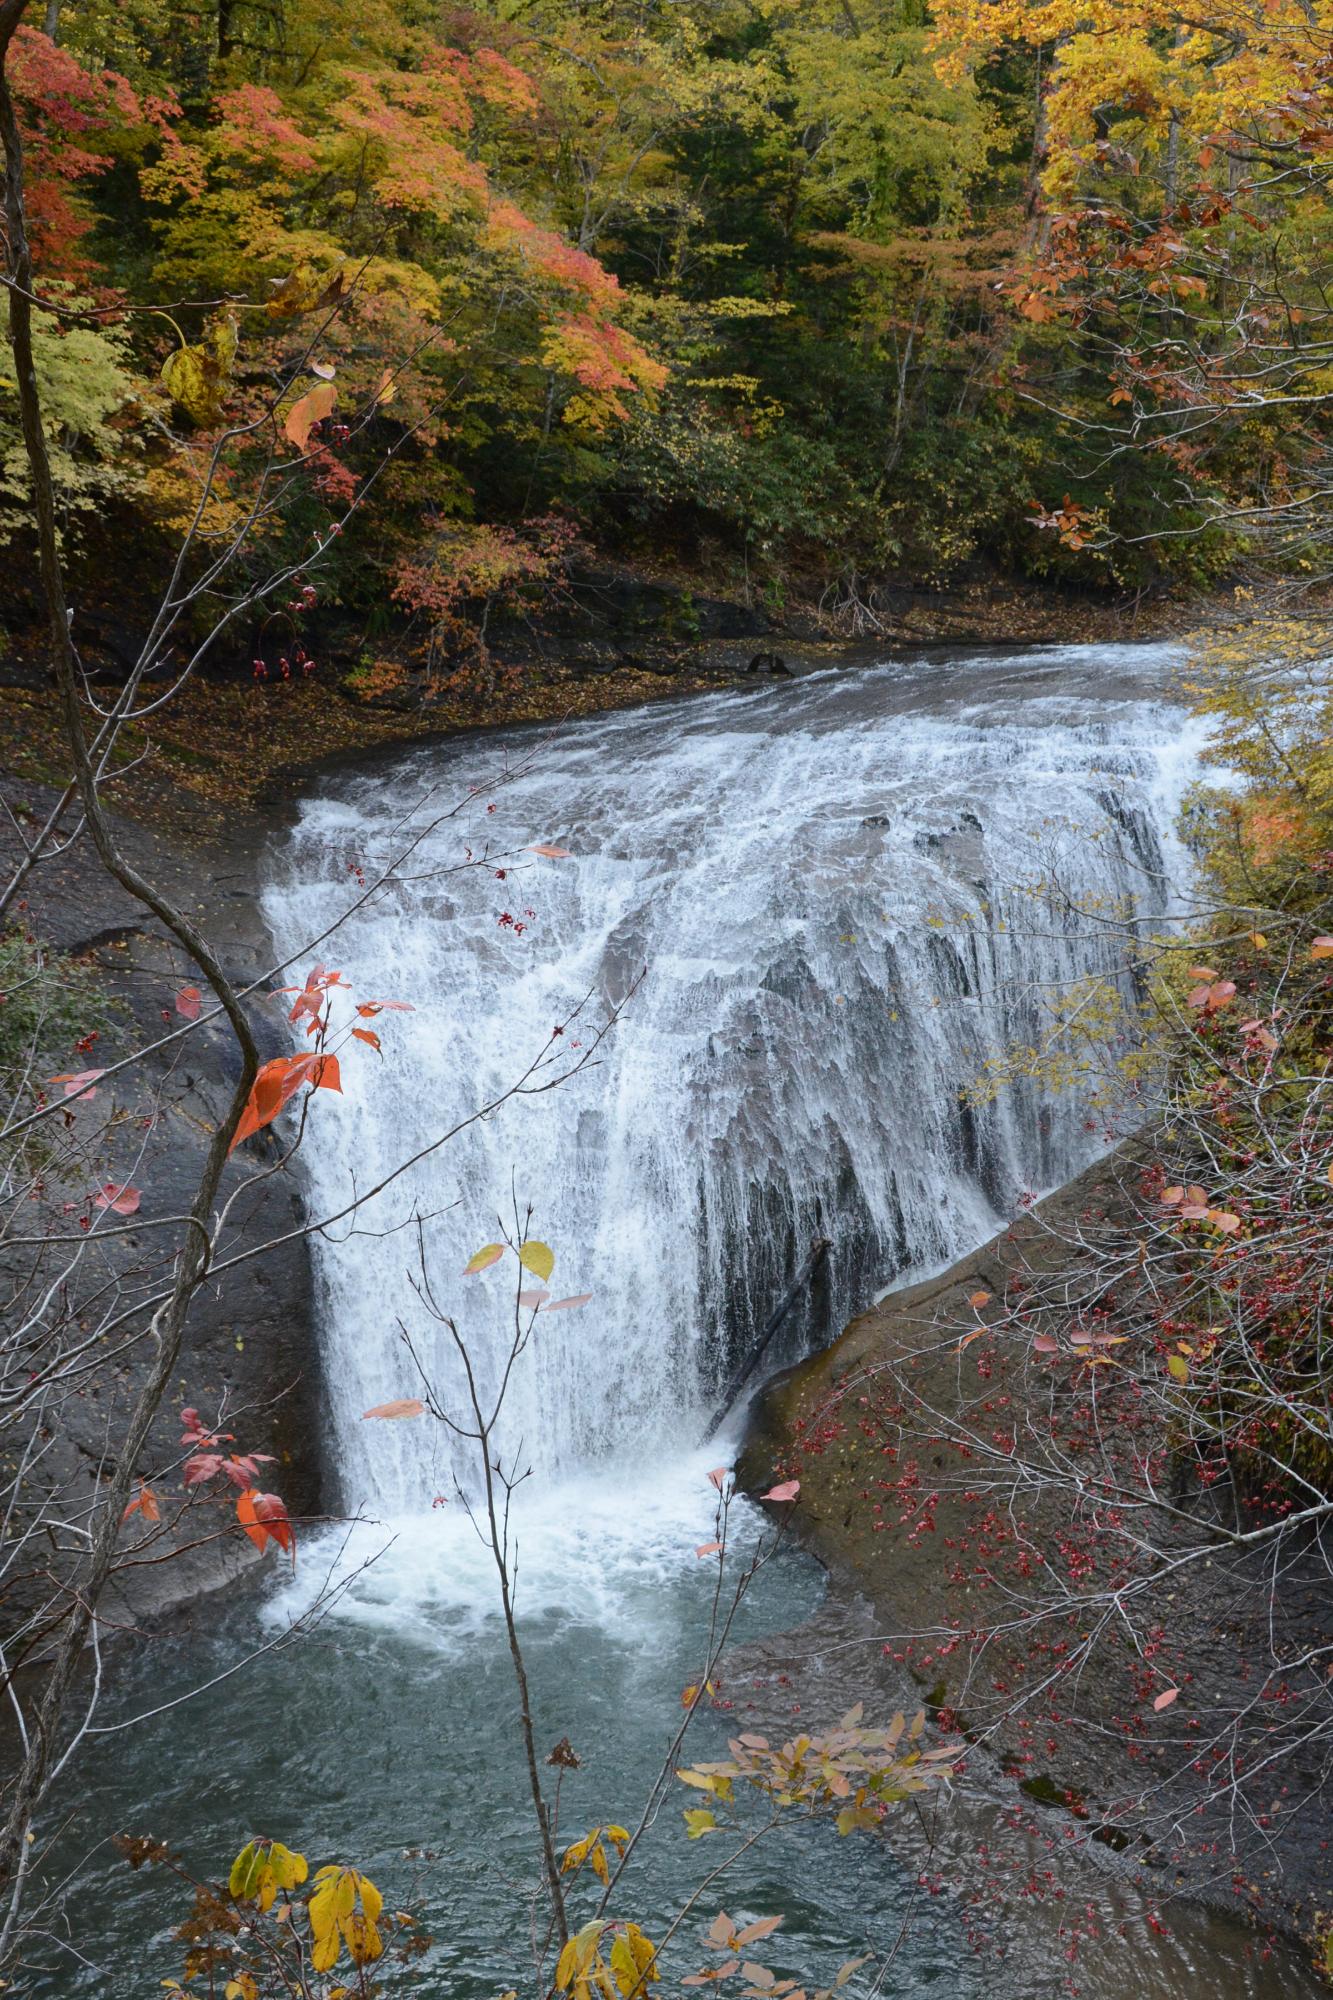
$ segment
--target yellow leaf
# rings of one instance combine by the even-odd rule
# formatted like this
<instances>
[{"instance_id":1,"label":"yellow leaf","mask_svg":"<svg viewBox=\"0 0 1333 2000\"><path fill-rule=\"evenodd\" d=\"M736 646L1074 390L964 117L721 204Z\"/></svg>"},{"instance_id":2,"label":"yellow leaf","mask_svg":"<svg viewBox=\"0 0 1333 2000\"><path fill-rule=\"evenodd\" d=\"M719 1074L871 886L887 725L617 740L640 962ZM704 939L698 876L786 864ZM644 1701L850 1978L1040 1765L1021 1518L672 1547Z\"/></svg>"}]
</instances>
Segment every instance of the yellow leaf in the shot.
<instances>
[{"instance_id":1,"label":"yellow leaf","mask_svg":"<svg viewBox=\"0 0 1333 2000\"><path fill-rule=\"evenodd\" d=\"M330 1970L337 1960L341 1948L340 1935L337 1927L333 1926L315 1936L311 1954L311 1962L313 1969L319 1972Z\"/></svg>"},{"instance_id":2,"label":"yellow leaf","mask_svg":"<svg viewBox=\"0 0 1333 2000\"><path fill-rule=\"evenodd\" d=\"M715 1815L706 1808L685 1809L683 1814L688 1837L692 1839L696 1839L715 1829L717 1824Z\"/></svg>"},{"instance_id":3,"label":"yellow leaf","mask_svg":"<svg viewBox=\"0 0 1333 2000\"><path fill-rule=\"evenodd\" d=\"M553 1251L543 1242L534 1239L526 1242L520 1247L518 1253L521 1264L544 1282L549 1279L553 1271L555 1259Z\"/></svg>"},{"instance_id":4,"label":"yellow leaf","mask_svg":"<svg viewBox=\"0 0 1333 2000\"><path fill-rule=\"evenodd\" d=\"M1188 1362L1181 1355L1171 1355L1167 1361L1168 1370L1172 1377L1182 1385L1188 1383L1190 1375Z\"/></svg>"},{"instance_id":5,"label":"yellow leaf","mask_svg":"<svg viewBox=\"0 0 1333 2000\"><path fill-rule=\"evenodd\" d=\"M274 1843L271 1852L271 1861L276 1873L279 1886L288 1890L307 1880L308 1866L305 1855L288 1849L280 1843Z\"/></svg>"},{"instance_id":6,"label":"yellow leaf","mask_svg":"<svg viewBox=\"0 0 1333 2000\"><path fill-rule=\"evenodd\" d=\"M630 1922L612 1944L610 1955L611 1970L620 1993L626 2000L645 1991L648 1984L658 1979L655 1948L637 1925Z\"/></svg>"},{"instance_id":7,"label":"yellow leaf","mask_svg":"<svg viewBox=\"0 0 1333 2000\"><path fill-rule=\"evenodd\" d=\"M360 1893L361 1906L366 1918L371 1925L376 1924L383 1907L383 1897L375 1884L363 1875L358 1878Z\"/></svg>"},{"instance_id":8,"label":"yellow leaf","mask_svg":"<svg viewBox=\"0 0 1333 2000\"><path fill-rule=\"evenodd\" d=\"M363 1965L377 1959L383 1953L383 1943L376 1924L362 1912L357 1912L343 1921L342 1928L350 1954L356 1964Z\"/></svg>"},{"instance_id":9,"label":"yellow leaf","mask_svg":"<svg viewBox=\"0 0 1333 2000\"><path fill-rule=\"evenodd\" d=\"M197 345L185 343L168 356L161 369L161 380L176 404L193 422L203 425L215 421L221 412L222 400L237 347L236 323L229 315L223 315L213 322Z\"/></svg>"},{"instance_id":10,"label":"yellow leaf","mask_svg":"<svg viewBox=\"0 0 1333 2000\"><path fill-rule=\"evenodd\" d=\"M464 1268L464 1275L471 1275L490 1267L503 1256L505 1248L504 1244L489 1244L473 1256Z\"/></svg>"},{"instance_id":11,"label":"yellow leaf","mask_svg":"<svg viewBox=\"0 0 1333 2000\"><path fill-rule=\"evenodd\" d=\"M560 1990L569 1990L571 1985L586 1987L588 1973L593 1964L605 1926L602 1922L592 1920L566 1942L557 1964L556 1985Z\"/></svg>"},{"instance_id":12,"label":"yellow leaf","mask_svg":"<svg viewBox=\"0 0 1333 2000\"><path fill-rule=\"evenodd\" d=\"M327 286L327 280L308 264L303 263L281 280L269 280L273 290L265 306L267 316L277 319L297 316L313 309L319 304Z\"/></svg>"}]
</instances>

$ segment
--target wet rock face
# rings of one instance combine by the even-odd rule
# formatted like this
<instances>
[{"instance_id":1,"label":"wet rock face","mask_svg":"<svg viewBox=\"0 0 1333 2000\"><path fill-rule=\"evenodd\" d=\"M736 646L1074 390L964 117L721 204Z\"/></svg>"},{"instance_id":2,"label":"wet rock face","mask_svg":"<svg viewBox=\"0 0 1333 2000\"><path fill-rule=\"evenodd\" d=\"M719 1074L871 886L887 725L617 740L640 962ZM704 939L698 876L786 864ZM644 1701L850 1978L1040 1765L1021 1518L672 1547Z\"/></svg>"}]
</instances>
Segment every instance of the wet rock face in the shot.
<instances>
[{"instance_id":1,"label":"wet rock face","mask_svg":"<svg viewBox=\"0 0 1333 2000\"><path fill-rule=\"evenodd\" d=\"M180 1218L193 1201L211 1134L227 1107L241 1066L226 1023L206 1023L72 1106L34 1209L34 1235L68 1235L84 1215L92 1223L69 1282L57 1290L33 1334L86 1350L67 1388L49 1403L41 1456L24 1491L28 1510L53 1509L61 1519L84 1518L111 1469L126 1420L152 1358L151 1307L169 1280ZM226 1171L214 1272L194 1297L175 1381L151 1436L144 1464L168 1520L182 1495L179 1409L196 1406L205 1423L235 1434L236 1449L272 1454L259 1483L281 1495L295 1519L319 1513L322 1474L318 1446L318 1381L302 1203L292 1174L283 1168L256 1182L255 1168L279 1163L276 1142L260 1137ZM106 1007L95 1045L80 1055L53 1048L51 1068L108 1067L124 1052L151 1044L181 1025L174 996L200 976L157 923L105 875L85 839L32 877L23 920L46 945L79 956L95 974L95 995ZM252 980L266 971L270 951L252 884L263 829L248 829L207 857L176 852L135 825L117 829L130 858L208 928L233 979ZM221 1506L192 1512L170 1539L185 1551L170 1562L144 1564L113 1591L104 1612L110 1625L139 1620L220 1582L257 1558ZM38 1251L0 1248L0 1286L10 1304L34 1300L45 1274L71 1255L68 1242ZM140 1189L139 1206L129 1218L87 1209L88 1190L108 1182ZM288 1046L280 1014L258 1002L251 1010L266 1057ZM40 787L24 785L21 802L44 810Z\"/></svg>"},{"instance_id":2,"label":"wet rock face","mask_svg":"<svg viewBox=\"0 0 1333 2000\"><path fill-rule=\"evenodd\" d=\"M1018 1798L1048 1814L1061 1839L1117 1852L1156 1896L1166 1887L1237 1914L1236 1883L1245 1880L1258 1924L1301 1939L1333 1891L1333 1833L1323 1757L1313 1738L1274 1766L1271 1813L1256 1825L1213 1781L1209 1766L1126 1725L1127 1685L1115 1646L1093 1657L1074 1685L1062 1682L1060 1726L1031 1725L1043 1708L1007 1700L1027 1683L1039 1686L1049 1663L1043 1627L1034 1646L1022 1618L1005 1622L1014 1603L1030 1615L1043 1593L1024 1576L1060 1571L1073 1512L1069 1489L1032 1482L1016 1500L994 1480L982 1489L1000 1514L1012 1503L1033 1568L1011 1566L992 1548L978 1555L966 1502L980 1460L953 1447L993 1421L979 1411L1027 1398L1032 1389L1002 1348L984 1376L960 1350L976 1292L1003 1300L1017 1284L1033 1301L1031 1330L1067 1336L1070 1310L1059 1302L1088 1296L1099 1242L1134 1222L1141 1169L1154 1155L1151 1135L1127 1142L936 1276L889 1291L824 1350L771 1378L753 1403L736 1471L738 1490L752 1494L799 1473L799 1504L784 1512L784 1525L828 1569L829 1605L793 1650L826 1668L821 1643L844 1624L893 1634L902 1706L914 1698L950 1711L972 1738L968 1767L990 1759ZM1253 1692L1264 1679L1273 1653L1296 1659L1323 1643L1328 1627L1327 1567L1317 1547L1288 1551L1277 1592L1271 1587L1272 1554L1227 1556L1219 1544L1216 1559L1183 1567L1154 1609L1169 1630L1170 1656L1188 1660L1187 1698L1194 1712L1237 1732L1237 1772L1274 1750ZM929 1535L913 1536L901 1497L880 1511L876 1499L906 1473L925 1492L939 1479ZM1206 1521L1209 1495L1180 1489L1171 1500ZM860 1675L874 1665L879 1644L845 1651ZM914 1442L888 1456L897 1407ZM793 1672L781 1698L819 1699ZM918 1634L972 1635L942 1650ZM1144 1530L1171 1547L1162 1518ZM765 1640L750 1653L757 1661L783 1644ZM1057 1450L1079 1450L1055 1430Z\"/></svg>"},{"instance_id":3,"label":"wet rock face","mask_svg":"<svg viewBox=\"0 0 1333 2000\"><path fill-rule=\"evenodd\" d=\"M587 565L572 573L565 607L542 613L536 629L530 620L503 618L494 623L490 637L498 656L531 658L535 633L540 653L592 678L627 668L670 676L685 670L742 673L753 658L763 660L765 670L784 675L789 671L776 654L755 654L753 642L771 631L764 613L736 601L709 596L670 582L649 579L627 568Z\"/></svg>"}]
</instances>

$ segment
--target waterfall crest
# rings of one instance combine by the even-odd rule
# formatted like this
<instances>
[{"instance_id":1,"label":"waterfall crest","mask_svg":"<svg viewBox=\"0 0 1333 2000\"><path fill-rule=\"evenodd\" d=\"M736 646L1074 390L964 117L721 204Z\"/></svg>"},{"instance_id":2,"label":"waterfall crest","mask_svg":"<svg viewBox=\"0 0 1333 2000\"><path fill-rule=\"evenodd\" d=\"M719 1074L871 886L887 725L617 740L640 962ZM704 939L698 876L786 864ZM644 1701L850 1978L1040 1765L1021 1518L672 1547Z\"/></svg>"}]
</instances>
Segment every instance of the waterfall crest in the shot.
<instances>
[{"instance_id":1,"label":"waterfall crest","mask_svg":"<svg viewBox=\"0 0 1333 2000\"><path fill-rule=\"evenodd\" d=\"M511 1324L513 1261L468 1279L461 1267L518 1197L557 1256L553 1294L592 1293L585 1309L542 1316L507 1410L509 1440L542 1476L678 1449L694 1441L729 1370L820 1233L835 1244L817 1288L785 1332L786 1350L826 1335L902 1271L940 1265L992 1233L1022 1199L1078 1173L1105 1143L1076 1094L1051 1098L1024 1084L975 1109L959 1101L986 1056L1038 1037L1051 993L1093 969L1125 976L1119 919L1159 917L1186 871L1171 830L1201 739L1161 694L1172 659L1166 648L1086 648L838 672L562 726L434 744L308 801L275 860L264 911L283 953L326 928L358 866L369 872L446 805L472 800L423 840L396 882L347 923L332 951L361 996L387 994L414 1004L384 1032L384 1059L344 1063L345 1100L322 1099L298 1160L313 1213L333 1210L513 1082L584 993L592 1022L645 975L596 1065L553 1094L511 1102L396 1182L343 1240L314 1242L327 1386L345 1501L403 1514L426 1510L450 1475L437 1425L363 1423L363 1410L415 1388L399 1327L407 1326L447 1395L458 1390L447 1336L425 1319L412 1284L412 1214L427 1214L435 1285L485 1367ZM453 873L462 854L558 842L571 859L538 857Z\"/></svg>"}]
</instances>

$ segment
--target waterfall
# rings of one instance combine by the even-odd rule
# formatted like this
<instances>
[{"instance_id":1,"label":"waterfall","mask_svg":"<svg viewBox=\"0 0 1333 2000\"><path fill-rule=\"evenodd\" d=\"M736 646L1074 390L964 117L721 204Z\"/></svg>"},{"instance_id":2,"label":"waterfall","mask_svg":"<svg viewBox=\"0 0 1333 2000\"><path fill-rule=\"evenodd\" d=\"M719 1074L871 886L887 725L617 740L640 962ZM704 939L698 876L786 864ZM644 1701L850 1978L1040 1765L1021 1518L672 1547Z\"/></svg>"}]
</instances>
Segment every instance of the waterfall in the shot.
<instances>
[{"instance_id":1,"label":"waterfall","mask_svg":"<svg viewBox=\"0 0 1333 2000\"><path fill-rule=\"evenodd\" d=\"M640 981L595 1064L554 1092L511 1101L396 1180L361 1218L314 1240L326 1386L345 1501L403 1515L427 1510L450 1474L437 1425L363 1422L364 1409L417 1388L403 1327L448 1399L460 1392L449 1336L425 1315L413 1282L416 1213L423 1216L435 1292L487 1371L512 1325L514 1260L467 1278L462 1265L522 1203L557 1258L552 1294L591 1293L585 1308L541 1316L506 1408L507 1439L543 1479L679 1450L696 1439L719 1389L818 1234L834 1241L823 1275L784 1333L786 1355L833 1332L900 1272L938 1266L994 1233L1022 1198L1069 1179L1105 1144L1081 1096L1019 1085L978 1106L959 1099L987 1056L1037 1040L1053 993L1090 970L1129 979L1115 918L1159 918L1182 871L1172 824L1196 765L1199 735L1162 695L1172 657L1165 648L1088 647L838 671L568 724L422 745L307 800L274 861L264 912L283 954L323 931L357 882L418 836L410 860L319 954L344 970L359 997L397 997L416 1011L380 1017L384 1059L360 1048L344 1062L344 1098L320 1094L298 1162L312 1214L335 1211L514 1082L585 993L592 996L572 1046ZM539 843L569 849L459 870L461 859Z\"/></svg>"}]
</instances>

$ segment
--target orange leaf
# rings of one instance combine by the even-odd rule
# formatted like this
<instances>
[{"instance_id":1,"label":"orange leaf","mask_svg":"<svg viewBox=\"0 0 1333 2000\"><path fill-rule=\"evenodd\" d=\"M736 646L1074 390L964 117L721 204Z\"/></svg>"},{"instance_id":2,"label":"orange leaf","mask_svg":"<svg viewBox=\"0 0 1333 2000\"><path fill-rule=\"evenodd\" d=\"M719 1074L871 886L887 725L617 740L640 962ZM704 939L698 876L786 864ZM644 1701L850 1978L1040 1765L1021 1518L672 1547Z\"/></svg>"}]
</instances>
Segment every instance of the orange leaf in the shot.
<instances>
[{"instance_id":1,"label":"orange leaf","mask_svg":"<svg viewBox=\"0 0 1333 2000\"><path fill-rule=\"evenodd\" d=\"M415 1417L423 1413L425 1405L421 1400L413 1398L402 1398L387 1402L363 1412L363 1419L395 1419Z\"/></svg>"},{"instance_id":2,"label":"orange leaf","mask_svg":"<svg viewBox=\"0 0 1333 2000\"><path fill-rule=\"evenodd\" d=\"M571 858L571 851L557 846L543 843L532 845L528 850L534 853L551 859Z\"/></svg>"},{"instance_id":3,"label":"orange leaf","mask_svg":"<svg viewBox=\"0 0 1333 2000\"><path fill-rule=\"evenodd\" d=\"M351 1033L354 1037L370 1046L378 1052L382 1048L379 1036L373 1031L361 1028L353 1028Z\"/></svg>"},{"instance_id":4,"label":"orange leaf","mask_svg":"<svg viewBox=\"0 0 1333 2000\"><path fill-rule=\"evenodd\" d=\"M259 1069L229 1147L229 1153L245 1139L271 1122L282 1108L290 1091L286 1087L294 1065L305 1065L307 1058L282 1057L272 1059Z\"/></svg>"},{"instance_id":5,"label":"orange leaf","mask_svg":"<svg viewBox=\"0 0 1333 2000\"><path fill-rule=\"evenodd\" d=\"M294 1560L294 1531L284 1504L278 1495L255 1492L253 1496L253 1505L258 1521L265 1526L268 1537L286 1552L291 1552Z\"/></svg>"},{"instance_id":6,"label":"orange leaf","mask_svg":"<svg viewBox=\"0 0 1333 2000\"><path fill-rule=\"evenodd\" d=\"M238 1496L236 1503L236 1515L247 1536L262 1553L269 1538L267 1528L259 1522L254 1503L256 1496L254 1489L247 1489Z\"/></svg>"},{"instance_id":7,"label":"orange leaf","mask_svg":"<svg viewBox=\"0 0 1333 2000\"><path fill-rule=\"evenodd\" d=\"M194 1020L198 1018L201 1010L201 993L199 987L185 986L177 993L175 1001L176 1011L187 1020Z\"/></svg>"},{"instance_id":8,"label":"orange leaf","mask_svg":"<svg viewBox=\"0 0 1333 2000\"><path fill-rule=\"evenodd\" d=\"M310 1077L311 1088L329 1089L341 1094L341 1078L339 1062L336 1055L330 1053L315 1058L313 1071Z\"/></svg>"},{"instance_id":9,"label":"orange leaf","mask_svg":"<svg viewBox=\"0 0 1333 2000\"><path fill-rule=\"evenodd\" d=\"M145 1483L141 1482L138 1495L125 1506L122 1517L122 1522L127 1521L135 1512L141 1512L146 1520L154 1522L160 1520L160 1508L155 1492Z\"/></svg>"},{"instance_id":10,"label":"orange leaf","mask_svg":"<svg viewBox=\"0 0 1333 2000\"><path fill-rule=\"evenodd\" d=\"M735 1935L735 1942L738 1946L752 1943L770 1935L779 1928L784 1920L781 1914L755 1920Z\"/></svg>"},{"instance_id":11,"label":"orange leaf","mask_svg":"<svg viewBox=\"0 0 1333 2000\"><path fill-rule=\"evenodd\" d=\"M555 1310L579 1308L590 1301L592 1294L582 1294L569 1296L561 1299L548 1301L542 1304L540 1310L547 1312Z\"/></svg>"},{"instance_id":12,"label":"orange leaf","mask_svg":"<svg viewBox=\"0 0 1333 2000\"><path fill-rule=\"evenodd\" d=\"M111 1210L122 1215L131 1215L139 1209L141 1198L141 1190L127 1185L119 1185L107 1182L94 1197L94 1204L98 1209Z\"/></svg>"},{"instance_id":13,"label":"orange leaf","mask_svg":"<svg viewBox=\"0 0 1333 2000\"><path fill-rule=\"evenodd\" d=\"M720 1552L723 1544L715 1540L697 1546L694 1552L697 1558Z\"/></svg>"},{"instance_id":14,"label":"orange leaf","mask_svg":"<svg viewBox=\"0 0 1333 2000\"><path fill-rule=\"evenodd\" d=\"M991 1294L985 1290L979 1290L969 1296L969 1304L978 1310L990 1302Z\"/></svg>"},{"instance_id":15,"label":"orange leaf","mask_svg":"<svg viewBox=\"0 0 1333 2000\"><path fill-rule=\"evenodd\" d=\"M77 1094L89 1102L96 1094L95 1090L87 1087L106 1073L103 1069L91 1069L75 1073L63 1073L48 1079L53 1083L60 1083L63 1087L63 1095L67 1098Z\"/></svg>"},{"instance_id":16,"label":"orange leaf","mask_svg":"<svg viewBox=\"0 0 1333 2000\"><path fill-rule=\"evenodd\" d=\"M1162 1692L1154 1699L1153 1706L1155 1711L1159 1712L1170 1706L1178 1697L1180 1688L1173 1686Z\"/></svg>"},{"instance_id":17,"label":"orange leaf","mask_svg":"<svg viewBox=\"0 0 1333 2000\"><path fill-rule=\"evenodd\" d=\"M284 1504L278 1495L259 1492L252 1487L238 1495L236 1506L237 1518L247 1536L262 1554L270 1539L285 1551L292 1551L294 1561L294 1532Z\"/></svg>"},{"instance_id":18,"label":"orange leaf","mask_svg":"<svg viewBox=\"0 0 1333 2000\"><path fill-rule=\"evenodd\" d=\"M776 1502L786 1502L794 1500L798 1495L801 1483L797 1480L791 1480L782 1483L768 1490L761 1498Z\"/></svg>"},{"instance_id":19,"label":"orange leaf","mask_svg":"<svg viewBox=\"0 0 1333 2000\"><path fill-rule=\"evenodd\" d=\"M270 1059L259 1070L229 1148L229 1153L245 1139L273 1121L302 1084L308 1083L313 1088L326 1088L341 1092L340 1069L335 1055L308 1054Z\"/></svg>"},{"instance_id":20,"label":"orange leaf","mask_svg":"<svg viewBox=\"0 0 1333 2000\"><path fill-rule=\"evenodd\" d=\"M303 453L307 448L312 427L330 414L336 401L336 389L330 381L320 381L288 410L284 425L285 436Z\"/></svg>"}]
</instances>

